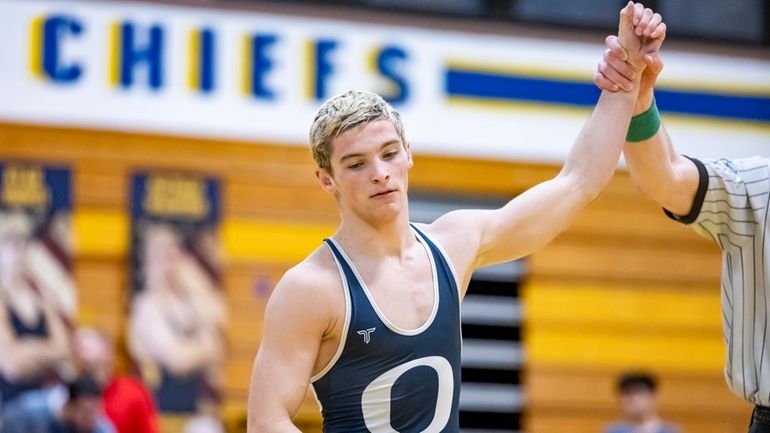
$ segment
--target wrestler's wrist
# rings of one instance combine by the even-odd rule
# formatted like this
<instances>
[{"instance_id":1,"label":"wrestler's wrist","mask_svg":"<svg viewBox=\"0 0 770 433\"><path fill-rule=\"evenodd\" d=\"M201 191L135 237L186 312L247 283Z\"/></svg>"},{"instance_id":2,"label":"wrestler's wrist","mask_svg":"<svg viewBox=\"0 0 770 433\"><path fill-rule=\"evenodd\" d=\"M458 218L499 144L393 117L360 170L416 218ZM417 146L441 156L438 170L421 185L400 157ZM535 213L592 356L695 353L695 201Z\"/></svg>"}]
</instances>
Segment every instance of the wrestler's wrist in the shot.
<instances>
[{"instance_id":1,"label":"wrestler's wrist","mask_svg":"<svg viewBox=\"0 0 770 433\"><path fill-rule=\"evenodd\" d=\"M633 113L634 116L641 114L648 111L651 107L654 99L654 95L652 89L640 89L635 105Z\"/></svg>"}]
</instances>

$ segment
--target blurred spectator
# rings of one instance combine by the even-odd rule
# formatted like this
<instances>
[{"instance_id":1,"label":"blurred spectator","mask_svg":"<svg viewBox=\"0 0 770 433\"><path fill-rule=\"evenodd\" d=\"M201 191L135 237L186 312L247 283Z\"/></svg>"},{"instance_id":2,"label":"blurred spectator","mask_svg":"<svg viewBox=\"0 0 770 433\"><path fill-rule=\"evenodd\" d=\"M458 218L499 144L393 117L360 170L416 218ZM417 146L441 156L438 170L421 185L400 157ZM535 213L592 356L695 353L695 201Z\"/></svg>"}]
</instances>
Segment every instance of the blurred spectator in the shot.
<instances>
[{"instance_id":1,"label":"blurred spectator","mask_svg":"<svg viewBox=\"0 0 770 433\"><path fill-rule=\"evenodd\" d=\"M42 298L39 291L27 274L25 267L25 258L29 239L33 224L29 218L19 213L0 215L0 354L0 406L15 398L25 391L41 388L48 378L55 377L54 370L68 360L70 354L67 333L62 319Z\"/></svg>"},{"instance_id":2,"label":"blurred spectator","mask_svg":"<svg viewBox=\"0 0 770 433\"><path fill-rule=\"evenodd\" d=\"M658 415L657 400L657 379L651 375L644 373L625 373L618 379L617 388L620 409L623 419L606 429L604 433L679 433L679 429L672 425L662 421Z\"/></svg>"},{"instance_id":3,"label":"blurred spectator","mask_svg":"<svg viewBox=\"0 0 770 433\"><path fill-rule=\"evenodd\" d=\"M58 385L40 390L28 391L4 407L3 414L4 419L2 433L115 433L111 423L104 417L102 410L102 390L93 378L84 374L67 385Z\"/></svg>"},{"instance_id":4,"label":"blurred spectator","mask_svg":"<svg viewBox=\"0 0 770 433\"><path fill-rule=\"evenodd\" d=\"M157 416L152 397L142 382L126 375L118 375L115 371L114 344L112 339L101 331L91 328L81 328L75 334L75 348L78 362L82 370L91 373L103 391L105 413L114 426L117 433L158 433Z\"/></svg>"},{"instance_id":5,"label":"blurred spectator","mask_svg":"<svg viewBox=\"0 0 770 433\"><path fill-rule=\"evenodd\" d=\"M216 405L215 386L222 358L223 346L222 330L224 321L224 308L215 288L209 285L188 253L184 250L180 237L174 229L165 225L152 225L145 232L143 263L145 285L135 298L130 320L129 346L131 353L142 369L145 378L154 390L160 412L191 413L206 411Z\"/></svg>"}]
</instances>

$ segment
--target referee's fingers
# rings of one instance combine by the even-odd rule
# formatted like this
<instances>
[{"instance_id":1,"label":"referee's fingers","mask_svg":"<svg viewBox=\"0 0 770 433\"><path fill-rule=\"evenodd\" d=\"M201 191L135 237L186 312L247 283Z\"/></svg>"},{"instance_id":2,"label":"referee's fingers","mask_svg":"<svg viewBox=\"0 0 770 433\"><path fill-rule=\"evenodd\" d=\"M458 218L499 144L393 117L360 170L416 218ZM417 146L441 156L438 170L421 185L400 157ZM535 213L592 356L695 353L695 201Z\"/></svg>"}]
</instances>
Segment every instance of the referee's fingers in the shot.
<instances>
[{"instance_id":1,"label":"referee's fingers","mask_svg":"<svg viewBox=\"0 0 770 433\"><path fill-rule=\"evenodd\" d=\"M614 55L614 53L610 50L605 50L604 60L609 68L613 69L623 76L625 78L632 81L635 77L636 73L633 68L630 64Z\"/></svg>"},{"instance_id":2,"label":"referee's fingers","mask_svg":"<svg viewBox=\"0 0 770 433\"><path fill-rule=\"evenodd\" d=\"M605 61L601 61L599 65L599 70L603 76L612 82L612 83L626 91L632 89L632 82Z\"/></svg>"},{"instance_id":3,"label":"referee's fingers","mask_svg":"<svg viewBox=\"0 0 770 433\"><path fill-rule=\"evenodd\" d=\"M616 57L623 61L627 60L628 56L627 52L625 50L621 45L617 36L613 35L609 35L605 40L605 45L612 53Z\"/></svg>"}]
</instances>

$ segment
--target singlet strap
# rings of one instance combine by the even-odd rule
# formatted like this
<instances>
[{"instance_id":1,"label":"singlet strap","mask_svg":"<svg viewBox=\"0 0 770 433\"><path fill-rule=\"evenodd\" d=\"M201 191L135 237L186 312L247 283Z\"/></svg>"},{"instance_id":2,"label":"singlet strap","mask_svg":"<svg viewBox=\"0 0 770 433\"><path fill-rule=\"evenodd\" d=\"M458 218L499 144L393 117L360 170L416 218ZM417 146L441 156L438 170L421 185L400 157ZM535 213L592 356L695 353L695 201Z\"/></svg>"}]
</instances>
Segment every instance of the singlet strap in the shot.
<instances>
[{"instance_id":1,"label":"singlet strap","mask_svg":"<svg viewBox=\"0 0 770 433\"><path fill-rule=\"evenodd\" d=\"M461 284L461 280L459 279L459 275L456 271L448 255L441 245L432 240L421 230L417 228L415 224L410 222L411 227L415 232L424 242L429 248L437 263L443 263L446 267L449 274L448 276L453 289L459 298Z\"/></svg>"},{"instance_id":2,"label":"singlet strap","mask_svg":"<svg viewBox=\"0 0 770 433\"><path fill-rule=\"evenodd\" d=\"M330 239L324 239L324 243L329 247L333 254L335 262L338 268L342 284L346 306L345 309L345 318L339 344L335 354L326 366L309 380L312 384L325 376L334 366L342 354L344 350L347 341L347 337L352 319L353 313L353 303L351 297L351 292L348 285L348 279L344 270L345 262L342 258L336 246Z\"/></svg>"}]
</instances>

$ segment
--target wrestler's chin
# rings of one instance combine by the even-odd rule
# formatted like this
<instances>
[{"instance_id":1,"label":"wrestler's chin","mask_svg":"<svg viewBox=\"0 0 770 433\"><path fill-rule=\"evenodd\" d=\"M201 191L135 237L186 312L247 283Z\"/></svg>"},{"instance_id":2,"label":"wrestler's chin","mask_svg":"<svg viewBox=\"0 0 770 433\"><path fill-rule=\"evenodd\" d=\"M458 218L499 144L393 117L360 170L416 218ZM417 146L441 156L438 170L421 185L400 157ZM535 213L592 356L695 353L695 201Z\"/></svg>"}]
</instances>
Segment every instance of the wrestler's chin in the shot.
<instances>
[{"instance_id":1,"label":"wrestler's chin","mask_svg":"<svg viewBox=\"0 0 770 433\"><path fill-rule=\"evenodd\" d=\"M404 216L403 214L408 212L408 206L401 200L389 200L385 202L380 201L367 208L365 213L359 216L371 225L385 225L393 223L397 221Z\"/></svg>"}]
</instances>

